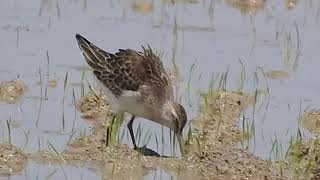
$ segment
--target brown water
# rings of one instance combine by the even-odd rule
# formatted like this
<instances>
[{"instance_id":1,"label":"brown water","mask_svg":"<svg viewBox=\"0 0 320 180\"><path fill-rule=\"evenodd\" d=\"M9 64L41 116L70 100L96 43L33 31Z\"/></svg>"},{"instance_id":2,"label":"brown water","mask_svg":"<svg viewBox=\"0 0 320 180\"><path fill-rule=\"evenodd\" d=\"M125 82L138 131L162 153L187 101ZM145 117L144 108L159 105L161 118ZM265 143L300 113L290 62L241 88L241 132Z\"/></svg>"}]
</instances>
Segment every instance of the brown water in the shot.
<instances>
[{"instance_id":1,"label":"brown water","mask_svg":"<svg viewBox=\"0 0 320 180\"><path fill-rule=\"evenodd\" d=\"M270 97L262 96L257 103L254 118L250 109L246 114L250 121L255 121L255 136L250 145L250 151L264 158L269 158L272 142L276 137L285 147L291 135L297 132L298 125L297 118L300 112L308 106L317 107L320 101L319 91L320 86L317 80L319 63L318 41L320 43L320 2L316 0L295 1L281 0L257 1L258 5L251 5L248 11L247 5L234 0L194 1L190 2L178 1L133 1L70 0L66 1L44 0L40 1L2 0L0 4L0 80L19 78L25 81L29 88L24 99L17 104L0 104L0 140L8 140L6 120L11 119L12 127L11 139L14 144L29 152L48 149L50 143L59 150L63 150L70 138L74 138L82 134L90 132L90 125L80 117L80 113L76 112L73 105L73 89L78 100L81 92L82 73L86 72L84 82L91 82L92 76L84 69L85 63L75 41L74 34L78 32L99 46L112 52L120 48L140 49L140 46L148 44L158 51L164 51L163 59L167 67L172 69L174 58L180 73L181 81L178 85L182 103L188 110L189 120L197 114L199 106L199 92L207 89L213 73L217 74L228 71L228 89L236 89L240 87L241 61L245 70L244 90L266 89L262 73L258 74L258 86L254 78L257 67L262 67L265 72L274 71L284 71L287 76L267 79ZM61 166L57 167L30 162L29 165L21 175L11 176L6 179L43 179L56 170L51 179L101 179L99 173L84 167ZM150 171L144 179L176 179L161 171ZM143 120L143 128L155 130L157 134L161 134L161 126ZM56 87L45 86L47 79L54 79L59 82ZM171 153L168 144L161 148L167 154ZM63 82L68 72L68 82L65 91ZM311 135L308 131L302 129L303 135L307 137ZM151 140L148 146L154 149L156 145ZM190 92L186 89L190 77ZM40 73L43 84L39 85ZM47 51L49 59L48 66Z\"/></svg>"}]
</instances>

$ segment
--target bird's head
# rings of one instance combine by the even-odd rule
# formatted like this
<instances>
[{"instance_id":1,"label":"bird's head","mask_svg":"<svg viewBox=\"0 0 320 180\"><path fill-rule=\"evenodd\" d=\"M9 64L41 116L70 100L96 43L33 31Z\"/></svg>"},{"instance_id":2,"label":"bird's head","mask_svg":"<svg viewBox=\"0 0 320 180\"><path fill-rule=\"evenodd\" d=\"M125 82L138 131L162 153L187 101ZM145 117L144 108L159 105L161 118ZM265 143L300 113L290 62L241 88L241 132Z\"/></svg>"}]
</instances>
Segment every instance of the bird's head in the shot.
<instances>
[{"instance_id":1,"label":"bird's head","mask_svg":"<svg viewBox=\"0 0 320 180\"><path fill-rule=\"evenodd\" d=\"M184 156L184 144L183 135L182 133L185 126L187 122L187 115L185 110L183 106L178 103L174 102L171 101L171 102L166 103L164 110L164 114L167 124L168 127L175 132L180 148L181 155Z\"/></svg>"},{"instance_id":2,"label":"bird's head","mask_svg":"<svg viewBox=\"0 0 320 180\"><path fill-rule=\"evenodd\" d=\"M166 122L164 125L165 125L168 127L178 135L181 135L182 137L182 132L186 124L187 120L187 115L185 110L183 106L178 103L174 102L171 101L171 102L166 103L163 110L163 116Z\"/></svg>"}]
</instances>

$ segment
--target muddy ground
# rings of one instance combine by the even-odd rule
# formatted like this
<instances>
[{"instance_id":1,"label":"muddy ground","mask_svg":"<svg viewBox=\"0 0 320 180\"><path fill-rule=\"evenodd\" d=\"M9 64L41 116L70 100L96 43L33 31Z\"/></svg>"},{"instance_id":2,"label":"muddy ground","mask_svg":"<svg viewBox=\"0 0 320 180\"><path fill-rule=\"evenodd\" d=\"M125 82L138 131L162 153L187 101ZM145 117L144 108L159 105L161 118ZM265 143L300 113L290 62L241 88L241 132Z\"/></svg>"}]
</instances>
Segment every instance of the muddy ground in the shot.
<instances>
[{"instance_id":1,"label":"muddy ground","mask_svg":"<svg viewBox=\"0 0 320 180\"><path fill-rule=\"evenodd\" d=\"M316 133L320 133L320 109L309 109L311 110L306 110L299 118L299 122L303 128L305 128L312 132Z\"/></svg>"},{"instance_id":2,"label":"muddy ground","mask_svg":"<svg viewBox=\"0 0 320 180\"><path fill-rule=\"evenodd\" d=\"M295 174L294 178L297 179L307 179L316 180L320 179L320 141L319 137L316 137L313 139L304 140L297 138L292 144L289 152L288 159L290 167L289 168L293 171L292 174Z\"/></svg>"},{"instance_id":3,"label":"muddy ground","mask_svg":"<svg viewBox=\"0 0 320 180\"><path fill-rule=\"evenodd\" d=\"M31 159L44 163L50 162L75 164L76 165L86 165L90 164L90 168L95 167L103 173L105 178L112 177L118 179L123 179L129 176L135 179L139 179L150 169L155 169L159 167L176 176L183 179L253 179L289 179L289 177L280 173L277 168L273 166L268 162L254 156L243 150L235 148L235 144L241 139L241 132L236 126L237 120L244 109L253 104L254 98L250 95L239 92L220 92L206 94L206 102L203 106L201 115L192 121L194 128L192 137L186 145L189 146L187 155L182 158L169 158L144 156L133 150L124 144L118 143L111 145L107 141L106 128L110 122L111 114L108 109L97 93L90 92L78 102L77 107L83 114L83 116L89 119L97 119L93 133L89 136L77 139L71 142L66 150L61 153L46 151L30 155Z\"/></svg>"},{"instance_id":4,"label":"muddy ground","mask_svg":"<svg viewBox=\"0 0 320 180\"><path fill-rule=\"evenodd\" d=\"M22 171L26 165L28 160L27 155L23 153L23 151L10 144L4 143L2 144L0 144L0 176L7 176L18 173Z\"/></svg>"},{"instance_id":5,"label":"muddy ground","mask_svg":"<svg viewBox=\"0 0 320 180\"><path fill-rule=\"evenodd\" d=\"M320 131L320 109L306 109L303 113L299 118L299 121L302 127L307 129L311 132L313 132L315 136L309 139L303 139L297 132L297 137L294 137L291 143L291 147L289 152L288 159L290 166L290 170L291 168L294 172L292 173L296 175L295 179L311 179L315 180L320 179L320 139L319 135Z\"/></svg>"}]
</instances>

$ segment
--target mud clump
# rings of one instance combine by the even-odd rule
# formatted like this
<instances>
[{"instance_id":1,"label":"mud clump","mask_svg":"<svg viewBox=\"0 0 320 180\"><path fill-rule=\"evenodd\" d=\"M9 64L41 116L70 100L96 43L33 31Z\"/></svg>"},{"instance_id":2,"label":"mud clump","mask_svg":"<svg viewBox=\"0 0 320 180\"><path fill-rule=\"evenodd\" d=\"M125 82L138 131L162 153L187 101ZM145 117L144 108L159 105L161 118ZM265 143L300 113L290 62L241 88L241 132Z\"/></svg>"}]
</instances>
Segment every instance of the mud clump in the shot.
<instances>
[{"instance_id":1,"label":"mud clump","mask_svg":"<svg viewBox=\"0 0 320 180\"><path fill-rule=\"evenodd\" d=\"M305 111L299 118L299 119L301 126L307 129L312 132L316 133L320 133L320 110L318 109L310 109L312 110Z\"/></svg>"},{"instance_id":2,"label":"mud clump","mask_svg":"<svg viewBox=\"0 0 320 180\"><path fill-rule=\"evenodd\" d=\"M151 13L153 10L153 4L150 2L143 0L137 0L139 1L135 1L132 5L132 9L136 12L138 12L144 14Z\"/></svg>"},{"instance_id":3,"label":"mud clump","mask_svg":"<svg viewBox=\"0 0 320 180\"><path fill-rule=\"evenodd\" d=\"M266 6L265 2L267 1L265 0L225 0L224 2L228 5L232 7L240 10L241 14L246 14L250 15L255 14L259 11L264 9Z\"/></svg>"},{"instance_id":4,"label":"mud clump","mask_svg":"<svg viewBox=\"0 0 320 180\"><path fill-rule=\"evenodd\" d=\"M56 79L51 79L47 81L48 86L53 88L57 86L58 83Z\"/></svg>"},{"instance_id":5,"label":"mud clump","mask_svg":"<svg viewBox=\"0 0 320 180\"><path fill-rule=\"evenodd\" d=\"M12 80L8 81L0 81L0 102L9 103L15 103L19 100L20 100L24 93L26 89L26 86L23 81L19 80Z\"/></svg>"},{"instance_id":6,"label":"mud clump","mask_svg":"<svg viewBox=\"0 0 320 180\"><path fill-rule=\"evenodd\" d=\"M10 144L0 144L0 176L6 176L15 174L21 172L26 165L28 160L27 156L19 149L14 146Z\"/></svg>"},{"instance_id":7,"label":"mud clump","mask_svg":"<svg viewBox=\"0 0 320 180\"><path fill-rule=\"evenodd\" d=\"M105 96L97 92L93 91L90 91L76 103L76 109L82 113L82 118L90 120L96 119L104 121L106 117L110 117L113 115L112 114L108 105L108 104L105 103Z\"/></svg>"},{"instance_id":8,"label":"mud clump","mask_svg":"<svg viewBox=\"0 0 320 180\"><path fill-rule=\"evenodd\" d=\"M288 10L292 10L296 7L299 0L284 0L285 5Z\"/></svg>"},{"instance_id":9,"label":"mud clump","mask_svg":"<svg viewBox=\"0 0 320 180\"><path fill-rule=\"evenodd\" d=\"M270 79L288 79L290 76L291 75L287 72L283 70L272 70L267 72L266 73L266 77Z\"/></svg>"},{"instance_id":10,"label":"mud clump","mask_svg":"<svg viewBox=\"0 0 320 180\"><path fill-rule=\"evenodd\" d=\"M254 101L254 97L244 93L240 92L233 92L217 91L206 94L206 103L202 107L202 111L201 115L194 120L195 129L193 133L200 138L201 142L204 146L204 149L208 145L215 145L219 144L228 145L235 145L241 138L241 134L240 130L235 126L241 114L249 105L253 105Z\"/></svg>"},{"instance_id":11,"label":"mud clump","mask_svg":"<svg viewBox=\"0 0 320 180\"><path fill-rule=\"evenodd\" d=\"M187 158L187 164L192 164L200 170L201 170L203 175L210 178L217 179L262 179L266 180L268 179L272 180L277 179L288 179L288 177L283 176L272 166L265 161L259 158L255 157L247 152L243 150L237 149L231 148L233 147L228 148L221 146L211 146L208 150L200 152L194 153Z\"/></svg>"}]
</instances>

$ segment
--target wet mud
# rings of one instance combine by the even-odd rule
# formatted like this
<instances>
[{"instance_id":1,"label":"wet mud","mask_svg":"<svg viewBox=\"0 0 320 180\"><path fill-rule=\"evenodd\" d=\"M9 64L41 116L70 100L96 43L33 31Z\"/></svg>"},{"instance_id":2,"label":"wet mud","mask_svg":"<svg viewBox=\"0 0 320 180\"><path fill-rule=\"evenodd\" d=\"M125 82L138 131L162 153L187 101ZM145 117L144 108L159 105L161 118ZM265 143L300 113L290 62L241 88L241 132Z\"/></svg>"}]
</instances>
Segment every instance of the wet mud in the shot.
<instances>
[{"instance_id":1,"label":"wet mud","mask_svg":"<svg viewBox=\"0 0 320 180\"><path fill-rule=\"evenodd\" d=\"M18 148L10 144L6 143L2 143L1 145L0 143L0 176L7 176L16 174L22 171L26 165L28 161L27 155L21 150Z\"/></svg>"},{"instance_id":2,"label":"wet mud","mask_svg":"<svg viewBox=\"0 0 320 180\"><path fill-rule=\"evenodd\" d=\"M319 137L315 137L315 138L304 140L300 138L295 139L291 145L290 152L289 150L288 157L288 164L289 168L293 171L292 174L294 175L294 179L308 179L315 180L320 179L320 165L319 167L320 159L320 141Z\"/></svg>"},{"instance_id":3,"label":"wet mud","mask_svg":"<svg viewBox=\"0 0 320 180\"><path fill-rule=\"evenodd\" d=\"M307 129L312 132L316 133L320 133L320 109L312 109L304 112L299 118L299 122L303 128Z\"/></svg>"},{"instance_id":4,"label":"wet mud","mask_svg":"<svg viewBox=\"0 0 320 180\"><path fill-rule=\"evenodd\" d=\"M0 81L0 102L12 104L18 102L24 94L27 88L27 87L23 81L19 80L10 80L6 81Z\"/></svg>"}]
</instances>

